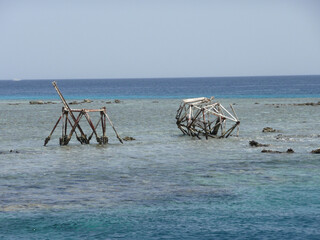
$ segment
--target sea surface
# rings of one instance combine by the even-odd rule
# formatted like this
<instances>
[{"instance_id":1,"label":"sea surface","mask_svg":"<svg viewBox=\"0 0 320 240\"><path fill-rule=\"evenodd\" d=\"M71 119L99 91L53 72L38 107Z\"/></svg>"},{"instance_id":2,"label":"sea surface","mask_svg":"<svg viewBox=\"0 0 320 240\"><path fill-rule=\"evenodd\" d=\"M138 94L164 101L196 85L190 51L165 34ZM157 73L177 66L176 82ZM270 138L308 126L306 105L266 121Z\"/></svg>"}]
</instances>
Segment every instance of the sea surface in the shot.
<instances>
[{"instance_id":1,"label":"sea surface","mask_svg":"<svg viewBox=\"0 0 320 240\"><path fill-rule=\"evenodd\" d=\"M109 143L105 145L96 144L94 137L89 145L82 145L73 137L68 146L60 146L61 122L53 134L47 146L43 146L44 140L50 133L61 114L62 104L51 83L55 79L45 80L0 81L0 239L320 239L320 154L311 154L312 150L320 148L320 76L289 76L282 77L147 79L108 79L57 80L58 85L68 102L79 101L71 108L98 108L106 106L108 114L121 137L130 136L137 140L120 143L108 123L107 130ZM175 114L183 98L215 96L218 101L227 108L232 104L241 122L239 136L231 136L226 139L198 139L183 135L175 124ZM269 147L252 147L248 144L252 139ZM88 125L83 118L80 123L86 134L91 133ZM42 100L50 104L33 105L28 102L35 100ZM263 127L272 127L278 131L270 133L262 132ZM261 153L263 149L278 151L284 153ZM99 116L91 113L91 118L95 124ZM295 153L285 153L290 147ZM93 103L82 103L89 98ZM120 99L121 103L114 103L114 99Z\"/></svg>"}]
</instances>

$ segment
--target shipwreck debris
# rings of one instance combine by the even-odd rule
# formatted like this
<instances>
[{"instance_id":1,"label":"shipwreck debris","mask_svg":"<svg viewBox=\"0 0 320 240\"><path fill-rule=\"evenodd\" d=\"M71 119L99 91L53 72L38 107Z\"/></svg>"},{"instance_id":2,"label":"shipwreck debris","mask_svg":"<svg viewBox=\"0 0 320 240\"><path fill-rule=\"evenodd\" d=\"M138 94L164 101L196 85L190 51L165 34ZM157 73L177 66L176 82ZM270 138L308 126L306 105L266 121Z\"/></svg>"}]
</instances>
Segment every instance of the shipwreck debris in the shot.
<instances>
[{"instance_id":1,"label":"shipwreck debris","mask_svg":"<svg viewBox=\"0 0 320 240\"><path fill-rule=\"evenodd\" d=\"M52 83L62 101L63 104L61 116L60 116L48 137L44 140L44 146L46 146L59 123L62 119L62 137L59 139L60 145L67 145L71 139L72 135L75 134L78 141L82 144L89 144L91 139L95 134L96 140L99 144L104 144L108 143L108 138L106 135L106 120L108 120L116 135L119 141L123 143L122 139L118 134L106 111L106 106L99 109L71 109L60 91L55 81ZM80 121L83 116L85 117L92 131L88 138L80 126ZM93 113L96 112L100 114L100 117L96 125L94 125L88 113ZM102 128L102 136L98 136L98 131L97 129L100 123ZM68 124L72 128L68 134ZM73 114L78 114L77 117ZM81 133L77 133L78 130Z\"/></svg>"},{"instance_id":2,"label":"shipwreck debris","mask_svg":"<svg viewBox=\"0 0 320 240\"><path fill-rule=\"evenodd\" d=\"M208 140L208 137L217 138L225 138L229 137L235 128L237 128L237 137L239 134L239 128L240 122L234 109L230 103L230 107L234 115L233 115L228 111L218 102L214 101L214 97L209 98L203 97L198 98L184 99L181 103L176 115L176 124L183 134L188 135L193 137L195 136L200 139L200 135L204 135ZM227 125L227 121L233 122L231 127Z\"/></svg>"}]
</instances>

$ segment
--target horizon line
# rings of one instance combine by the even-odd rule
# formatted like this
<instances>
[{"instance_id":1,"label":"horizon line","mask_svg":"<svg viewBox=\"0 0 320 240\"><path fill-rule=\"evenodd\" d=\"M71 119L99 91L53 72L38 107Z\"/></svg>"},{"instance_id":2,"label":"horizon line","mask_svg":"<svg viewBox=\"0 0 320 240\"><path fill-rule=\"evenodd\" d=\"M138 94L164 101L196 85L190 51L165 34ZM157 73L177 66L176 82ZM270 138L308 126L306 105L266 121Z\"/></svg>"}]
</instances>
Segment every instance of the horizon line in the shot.
<instances>
[{"instance_id":1,"label":"horizon line","mask_svg":"<svg viewBox=\"0 0 320 240\"><path fill-rule=\"evenodd\" d=\"M281 75L249 75L229 76L204 76L178 77L127 77L119 78L121 77L111 78L90 78L86 77L82 78L40 78L32 79L28 78L24 79L22 78L4 79L0 79L0 81L30 81L51 80L127 80L148 79L182 79L189 78L187 79L194 78L202 78L200 79L209 78L239 78L260 77L282 77L303 76L320 76L320 74L296 74L298 75L290 74L285 74Z\"/></svg>"}]
</instances>

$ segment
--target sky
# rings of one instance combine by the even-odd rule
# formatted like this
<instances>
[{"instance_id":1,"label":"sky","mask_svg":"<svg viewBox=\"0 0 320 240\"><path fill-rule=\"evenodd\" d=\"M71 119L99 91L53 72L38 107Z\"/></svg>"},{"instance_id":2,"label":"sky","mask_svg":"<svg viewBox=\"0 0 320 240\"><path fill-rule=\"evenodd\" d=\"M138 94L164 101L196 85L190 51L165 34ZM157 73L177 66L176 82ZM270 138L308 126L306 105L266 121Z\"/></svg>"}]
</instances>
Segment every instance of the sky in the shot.
<instances>
[{"instance_id":1,"label":"sky","mask_svg":"<svg viewBox=\"0 0 320 240\"><path fill-rule=\"evenodd\" d=\"M33 79L102 78L143 78L241 76L288 75L320 75L320 0L314 0L107 0L0 0L0 79Z\"/></svg>"}]
</instances>

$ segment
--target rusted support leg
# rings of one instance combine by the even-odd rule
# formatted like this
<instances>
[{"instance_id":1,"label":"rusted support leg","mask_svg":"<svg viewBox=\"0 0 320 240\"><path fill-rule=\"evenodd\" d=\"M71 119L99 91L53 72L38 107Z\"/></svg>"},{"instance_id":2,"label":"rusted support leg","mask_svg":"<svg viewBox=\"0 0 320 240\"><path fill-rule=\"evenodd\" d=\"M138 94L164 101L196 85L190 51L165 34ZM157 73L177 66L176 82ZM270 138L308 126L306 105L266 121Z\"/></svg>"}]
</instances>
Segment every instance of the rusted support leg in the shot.
<instances>
[{"instance_id":1,"label":"rusted support leg","mask_svg":"<svg viewBox=\"0 0 320 240\"><path fill-rule=\"evenodd\" d=\"M221 116L220 124L221 130L221 136L220 137L225 134L225 118L224 120Z\"/></svg>"},{"instance_id":2,"label":"rusted support leg","mask_svg":"<svg viewBox=\"0 0 320 240\"><path fill-rule=\"evenodd\" d=\"M118 134L113 124L108 116L106 112L106 110L103 111L105 112L103 112L106 117L107 118L115 133L119 141L123 144L123 142L121 138Z\"/></svg>"},{"instance_id":3,"label":"rusted support leg","mask_svg":"<svg viewBox=\"0 0 320 240\"><path fill-rule=\"evenodd\" d=\"M104 144L108 143L108 137L106 135L106 118L104 114L103 115L103 111L106 111L106 109L107 108L103 107L104 110L100 112L101 121L102 129L102 143Z\"/></svg>"},{"instance_id":4,"label":"rusted support leg","mask_svg":"<svg viewBox=\"0 0 320 240\"><path fill-rule=\"evenodd\" d=\"M66 116L67 112L67 110L66 112L63 106L62 111L63 118L62 121L62 135L60 139L59 137L59 144L62 145L67 145L69 141L68 142L67 136L65 132L65 124L67 120Z\"/></svg>"},{"instance_id":5,"label":"rusted support leg","mask_svg":"<svg viewBox=\"0 0 320 240\"><path fill-rule=\"evenodd\" d=\"M46 146L49 141L50 140L53 133L56 128L62 117L62 115L61 115L55 125L48 137L46 138L44 142L44 146Z\"/></svg>"},{"instance_id":6,"label":"rusted support leg","mask_svg":"<svg viewBox=\"0 0 320 240\"><path fill-rule=\"evenodd\" d=\"M197 119L201 112L201 110L199 110L194 117L191 123L187 125L189 126L188 127L192 126L193 124Z\"/></svg>"},{"instance_id":7,"label":"rusted support leg","mask_svg":"<svg viewBox=\"0 0 320 240\"><path fill-rule=\"evenodd\" d=\"M91 134L88 139L91 140L91 139L94 133L96 136L97 142L100 144L104 144L108 143L108 138L106 136L106 120L104 114L103 115L104 110L101 110L100 113L100 118L94 128L94 130L89 122L91 121L88 113L86 116L89 124L93 130ZM100 137L98 137L97 130L98 127L100 122L101 122L102 130L102 136Z\"/></svg>"},{"instance_id":8,"label":"rusted support leg","mask_svg":"<svg viewBox=\"0 0 320 240\"><path fill-rule=\"evenodd\" d=\"M65 128L64 135L67 135L67 130L68 116L68 112L66 112L65 117Z\"/></svg>"},{"instance_id":9,"label":"rusted support leg","mask_svg":"<svg viewBox=\"0 0 320 240\"><path fill-rule=\"evenodd\" d=\"M69 143L70 139L68 139L67 132L68 118L68 111L64 108L62 108L63 114L62 132L62 136L59 140L60 145L67 145Z\"/></svg>"},{"instance_id":10,"label":"rusted support leg","mask_svg":"<svg viewBox=\"0 0 320 240\"><path fill-rule=\"evenodd\" d=\"M187 126L183 124L179 124L181 125L178 125L178 128L185 134L190 136L190 133L188 132L190 132Z\"/></svg>"},{"instance_id":11,"label":"rusted support leg","mask_svg":"<svg viewBox=\"0 0 320 240\"><path fill-rule=\"evenodd\" d=\"M88 138L89 142L91 140L94 133L94 131L92 131L92 132ZM95 124L95 128L96 130L101 120L99 119L96 125Z\"/></svg>"},{"instance_id":12,"label":"rusted support leg","mask_svg":"<svg viewBox=\"0 0 320 240\"><path fill-rule=\"evenodd\" d=\"M202 139L199 137L199 131L198 133L190 127L188 128L189 136L191 135L192 137L196 136L198 139Z\"/></svg>"},{"instance_id":13,"label":"rusted support leg","mask_svg":"<svg viewBox=\"0 0 320 240\"><path fill-rule=\"evenodd\" d=\"M215 123L215 125L212 132L210 133L213 135L217 135L218 132L221 124L221 120L220 117L218 117Z\"/></svg>"},{"instance_id":14,"label":"rusted support leg","mask_svg":"<svg viewBox=\"0 0 320 240\"><path fill-rule=\"evenodd\" d=\"M53 84L53 85L61 99L64 105L66 110L69 111L71 117L75 123L74 127L78 127L79 130L81 134L80 140L78 139L81 143L89 143L86 137L86 136L82 130L79 124L77 123L76 125L77 120L73 114L71 109L70 108L68 104L65 100L57 85L55 81L51 83ZM69 142L72 134L69 134L69 136L67 140Z\"/></svg>"},{"instance_id":15,"label":"rusted support leg","mask_svg":"<svg viewBox=\"0 0 320 240\"><path fill-rule=\"evenodd\" d=\"M66 141L65 139L66 144L63 145L67 145L71 138L74 132L76 133L77 140L82 144L89 144L89 140L88 140L86 135L84 133L79 123L84 113L81 111L78 116L75 120L74 124L71 123L68 117L68 113L70 113L70 117L71 116L75 117L74 116L72 113L65 108L65 112L67 117L67 119L70 124L72 128L72 129L69 134L68 137L65 137ZM80 132L81 136L79 138L75 130L77 129L77 127ZM67 127L66 130L67 132Z\"/></svg>"},{"instance_id":16,"label":"rusted support leg","mask_svg":"<svg viewBox=\"0 0 320 240\"><path fill-rule=\"evenodd\" d=\"M239 125L240 122L236 122L234 126L228 130L229 133L226 135L226 138L228 138L235 128ZM230 132L229 131L230 131Z\"/></svg>"},{"instance_id":17,"label":"rusted support leg","mask_svg":"<svg viewBox=\"0 0 320 240\"><path fill-rule=\"evenodd\" d=\"M79 123L81 119L82 115L83 117L83 112L80 112L70 132L67 139L68 141L69 142L72 136L75 131L76 128L78 128L81 133L81 136L76 138L78 139L77 140L82 144L88 144L89 142L86 137L86 136L83 132L79 125Z\"/></svg>"},{"instance_id":18,"label":"rusted support leg","mask_svg":"<svg viewBox=\"0 0 320 240\"><path fill-rule=\"evenodd\" d=\"M86 111L84 114L88 122L94 133L96 137L97 142L100 144L101 144L101 141L98 135L97 134L95 127L92 122L88 113Z\"/></svg>"},{"instance_id":19,"label":"rusted support leg","mask_svg":"<svg viewBox=\"0 0 320 240\"><path fill-rule=\"evenodd\" d=\"M179 125L178 127L184 135L188 135L188 133Z\"/></svg>"},{"instance_id":20,"label":"rusted support leg","mask_svg":"<svg viewBox=\"0 0 320 240\"><path fill-rule=\"evenodd\" d=\"M73 125L76 127L74 128L78 128L80 132L81 136L78 138L77 138L79 142L80 140L81 144L89 144L89 140L88 140L86 135L84 133L81 127L80 126L79 121L80 123L80 120L84 113L82 112L81 112L78 117L79 119L78 121L77 119L77 124ZM71 139L71 136L70 137Z\"/></svg>"},{"instance_id":21,"label":"rusted support leg","mask_svg":"<svg viewBox=\"0 0 320 240\"><path fill-rule=\"evenodd\" d=\"M203 119L205 134L207 140L208 138L207 123L206 124L205 111L204 113L205 109L203 107L202 111L203 115Z\"/></svg>"},{"instance_id":22,"label":"rusted support leg","mask_svg":"<svg viewBox=\"0 0 320 240\"><path fill-rule=\"evenodd\" d=\"M64 108L62 108L63 119L62 120L62 139L65 135L64 131L65 133L64 129L65 131L65 118L66 120L65 114L66 114L64 110Z\"/></svg>"},{"instance_id":23,"label":"rusted support leg","mask_svg":"<svg viewBox=\"0 0 320 240\"><path fill-rule=\"evenodd\" d=\"M76 129L74 132L78 141L82 144L80 140L80 138L77 133ZM73 124L71 122L69 118L68 117L68 121L71 127L72 128L73 128Z\"/></svg>"}]
</instances>

